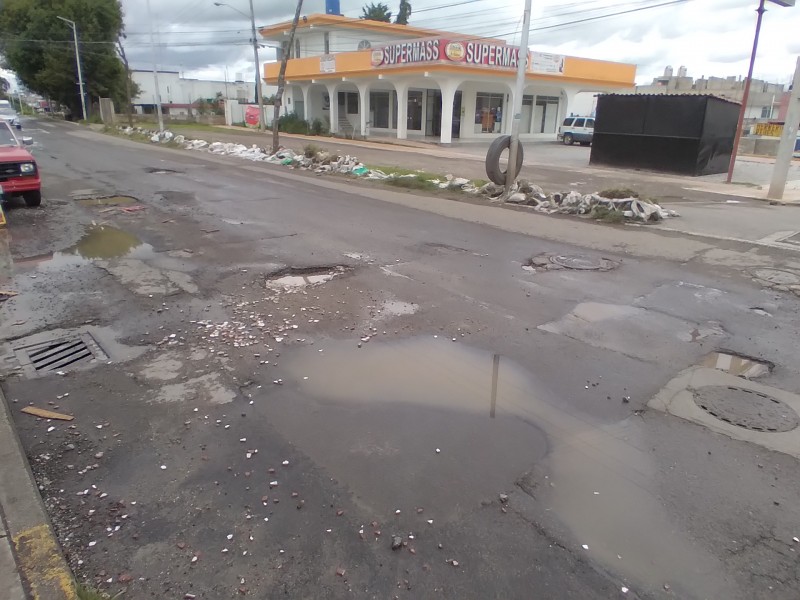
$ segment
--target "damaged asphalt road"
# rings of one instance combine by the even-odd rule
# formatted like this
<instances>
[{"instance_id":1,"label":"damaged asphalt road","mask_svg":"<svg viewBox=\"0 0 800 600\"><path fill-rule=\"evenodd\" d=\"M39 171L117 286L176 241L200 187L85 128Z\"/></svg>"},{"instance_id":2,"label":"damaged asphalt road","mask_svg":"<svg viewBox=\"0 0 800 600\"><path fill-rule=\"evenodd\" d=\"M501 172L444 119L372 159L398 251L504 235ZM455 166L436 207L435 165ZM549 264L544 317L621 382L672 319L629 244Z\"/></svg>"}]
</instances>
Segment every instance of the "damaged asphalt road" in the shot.
<instances>
[{"instance_id":1,"label":"damaged asphalt road","mask_svg":"<svg viewBox=\"0 0 800 600\"><path fill-rule=\"evenodd\" d=\"M617 253L593 251L373 199L380 189L346 193L322 181L294 181L263 171L98 136L75 135L69 125L54 125L39 154L47 193L42 209L8 211L15 276L3 286L19 293L0 303L0 332L6 345L4 392L68 562L79 579L91 587L132 598L591 598L796 598L798 579L800 469L793 454L766 449L757 435L798 435L796 429L772 434L744 428L739 438L696 417L680 417L650 402L684 373L733 372L740 359L707 358L718 349L765 361L752 384L769 401L771 387L793 394L800 386L795 359L797 297L753 282L753 268L797 269L795 256L764 254L730 246L682 262L642 257L623 245L627 230L606 228ZM716 414L748 413L746 423L767 429L780 414L755 415L723 397ZM28 405L74 416L74 421L43 420L19 411ZM668 257L684 240L653 234ZM79 359L69 344L100 357ZM752 385L731 375L732 385Z\"/></svg>"}]
</instances>

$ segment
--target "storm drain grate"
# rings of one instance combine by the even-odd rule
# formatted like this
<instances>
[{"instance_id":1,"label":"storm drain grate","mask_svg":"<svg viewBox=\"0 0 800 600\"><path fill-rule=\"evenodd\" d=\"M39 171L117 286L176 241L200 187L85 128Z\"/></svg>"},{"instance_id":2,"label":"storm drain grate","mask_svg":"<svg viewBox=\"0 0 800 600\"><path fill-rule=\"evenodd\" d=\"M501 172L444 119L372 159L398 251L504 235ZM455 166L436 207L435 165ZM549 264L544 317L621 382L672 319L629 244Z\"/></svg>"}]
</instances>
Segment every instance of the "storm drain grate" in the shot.
<instances>
[{"instance_id":1,"label":"storm drain grate","mask_svg":"<svg viewBox=\"0 0 800 600\"><path fill-rule=\"evenodd\" d=\"M15 348L14 351L21 367L29 377L60 371L96 360L108 360L108 357L90 334L84 333L49 340Z\"/></svg>"},{"instance_id":2,"label":"storm drain grate","mask_svg":"<svg viewBox=\"0 0 800 600\"><path fill-rule=\"evenodd\" d=\"M775 433L792 431L800 425L800 416L787 404L781 400L769 395L743 388L731 386L708 386L694 390L694 401L702 409L716 418L727 423L753 431Z\"/></svg>"}]
</instances>

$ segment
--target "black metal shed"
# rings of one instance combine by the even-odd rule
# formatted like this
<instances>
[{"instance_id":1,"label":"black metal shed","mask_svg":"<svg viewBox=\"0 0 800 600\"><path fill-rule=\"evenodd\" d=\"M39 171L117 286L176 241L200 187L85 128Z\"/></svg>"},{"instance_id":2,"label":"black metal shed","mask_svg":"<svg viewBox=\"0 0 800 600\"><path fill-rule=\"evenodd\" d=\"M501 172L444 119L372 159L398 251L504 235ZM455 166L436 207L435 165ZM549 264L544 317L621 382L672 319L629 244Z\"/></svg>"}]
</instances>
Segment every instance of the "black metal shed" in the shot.
<instances>
[{"instance_id":1,"label":"black metal shed","mask_svg":"<svg viewBox=\"0 0 800 600\"><path fill-rule=\"evenodd\" d=\"M697 176L726 172L729 164L741 104L717 96L693 94L607 94L598 96L595 126L590 160L591 164L644 169Z\"/></svg>"}]
</instances>

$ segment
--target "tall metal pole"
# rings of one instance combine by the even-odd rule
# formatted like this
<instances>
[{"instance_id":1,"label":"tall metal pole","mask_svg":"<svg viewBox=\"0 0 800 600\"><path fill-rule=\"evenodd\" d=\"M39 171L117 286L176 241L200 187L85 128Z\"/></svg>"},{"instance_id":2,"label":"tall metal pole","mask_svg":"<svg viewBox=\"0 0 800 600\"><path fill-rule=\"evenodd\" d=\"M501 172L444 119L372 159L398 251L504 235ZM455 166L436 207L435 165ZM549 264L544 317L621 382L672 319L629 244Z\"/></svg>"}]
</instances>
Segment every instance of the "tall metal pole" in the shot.
<instances>
[{"instance_id":1,"label":"tall metal pole","mask_svg":"<svg viewBox=\"0 0 800 600\"><path fill-rule=\"evenodd\" d=\"M750 60L748 73L744 88L741 107L728 170L726 179L726 183L731 183L733 175L738 152L738 148L741 138L744 119L746 113L755 61L756 57L762 18L765 11L765 0L760 0L759 6L757 10L758 15L754 40L753 47Z\"/></svg>"},{"instance_id":2,"label":"tall metal pole","mask_svg":"<svg viewBox=\"0 0 800 600\"><path fill-rule=\"evenodd\" d=\"M767 196L770 199L781 200L785 190L787 177L797 138L798 126L800 122L800 57L798 57L791 91L781 139L776 158L770 185Z\"/></svg>"},{"instance_id":3,"label":"tall metal pole","mask_svg":"<svg viewBox=\"0 0 800 600\"><path fill-rule=\"evenodd\" d=\"M518 174L516 168L517 162L522 105L526 75L528 67L528 48L532 0L526 0L522 32L519 50L518 66L515 91L513 99L512 116L511 141L509 151L509 158L506 179L506 191L510 190Z\"/></svg>"},{"instance_id":4,"label":"tall metal pole","mask_svg":"<svg viewBox=\"0 0 800 600\"><path fill-rule=\"evenodd\" d=\"M259 58L258 43L253 2L253 0L249 0L251 24L251 29L254 55L255 71L256 97L259 109L259 120L258 124L259 130L263 132L265 128L264 115L264 107L261 81L262 77Z\"/></svg>"},{"instance_id":5,"label":"tall metal pole","mask_svg":"<svg viewBox=\"0 0 800 600\"><path fill-rule=\"evenodd\" d=\"M85 93L84 84L82 76L82 71L78 38L77 26L75 22L63 17L58 16L56 17L69 25L73 32L73 37L79 86L82 112L82 117L84 121L88 118L85 99Z\"/></svg>"},{"instance_id":6,"label":"tall metal pole","mask_svg":"<svg viewBox=\"0 0 800 600\"><path fill-rule=\"evenodd\" d=\"M158 79L157 58L157 53L155 43L152 16L150 6L150 0L146 0L146 4L149 26L153 65L153 71L155 90L155 99L158 122L158 127L159 131L164 131L164 124L159 83Z\"/></svg>"}]
</instances>

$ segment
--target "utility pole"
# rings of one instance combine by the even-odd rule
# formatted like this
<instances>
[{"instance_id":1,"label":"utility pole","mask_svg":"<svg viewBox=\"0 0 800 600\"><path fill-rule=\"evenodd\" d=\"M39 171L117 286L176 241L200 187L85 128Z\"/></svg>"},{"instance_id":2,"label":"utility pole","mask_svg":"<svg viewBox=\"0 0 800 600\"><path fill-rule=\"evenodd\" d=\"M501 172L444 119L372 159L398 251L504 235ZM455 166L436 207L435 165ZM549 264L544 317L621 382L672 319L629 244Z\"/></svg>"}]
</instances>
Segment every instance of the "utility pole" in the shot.
<instances>
[{"instance_id":1,"label":"utility pole","mask_svg":"<svg viewBox=\"0 0 800 600\"><path fill-rule=\"evenodd\" d=\"M264 110L261 68L258 49L259 47L255 19L253 0L249 0L250 13L249 16L251 23L251 32L254 57L255 77L255 89L256 99L259 109L259 120L258 125L259 131L265 131ZM225 6L246 17L245 13L230 5L223 2L214 2L214 5L218 7Z\"/></svg>"},{"instance_id":2,"label":"utility pole","mask_svg":"<svg viewBox=\"0 0 800 600\"><path fill-rule=\"evenodd\" d=\"M84 84L82 76L82 72L79 47L77 26L75 22L60 16L56 17L69 25L73 32L73 36L76 59L80 95L83 121L87 120L88 116L86 106Z\"/></svg>"},{"instance_id":3,"label":"utility pole","mask_svg":"<svg viewBox=\"0 0 800 600\"><path fill-rule=\"evenodd\" d=\"M155 99L158 122L158 127L159 131L164 131L164 124L159 83L158 79L157 54L154 38L153 21L150 6L150 0L146 0L146 5L148 18L153 64L153 71L155 90Z\"/></svg>"},{"instance_id":4,"label":"utility pole","mask_svg":"<svg viewBox=\"0 0 800 600\"><path fill-rule=\"evenodd\" d=\"M528 49L532 0L526 0L519 51L517 77L512 109L512 124L506 180L506 192L510 190L517 176L517 163L522 104L528 65Z\"/></svg>"},{"instance_id":5,"label":"utility pole","mask_svg":"<svg viewBox=\"0 0 800 600\"><path fill-rule=\"evenodd\" d=\"M781 139L776 158L771 181L767 197L771 199L779 200L783 198L789 168L795 147L800 119L800 57L798 57L787 111Z\"/></svg>"},{"instance_id":6,"label":"utility pole","mask_svg":"<svg viewBox=\"0 0 800 600\"><path fill-rule=\"evenodd\" d=\"M278 85L275 97L273 122L272 126L273 138L272 151L277 152L279 145L279 126L280 110L285 84L285 74L289 56L292 52L296 30L299 20L302 8L303 0L298 0L296 11L292 24L287 48L283 53L278 79ZM332 97L331 102L336 101ZM529 4L531 0L527 0Z\"/></svg>"}]
</instances>

